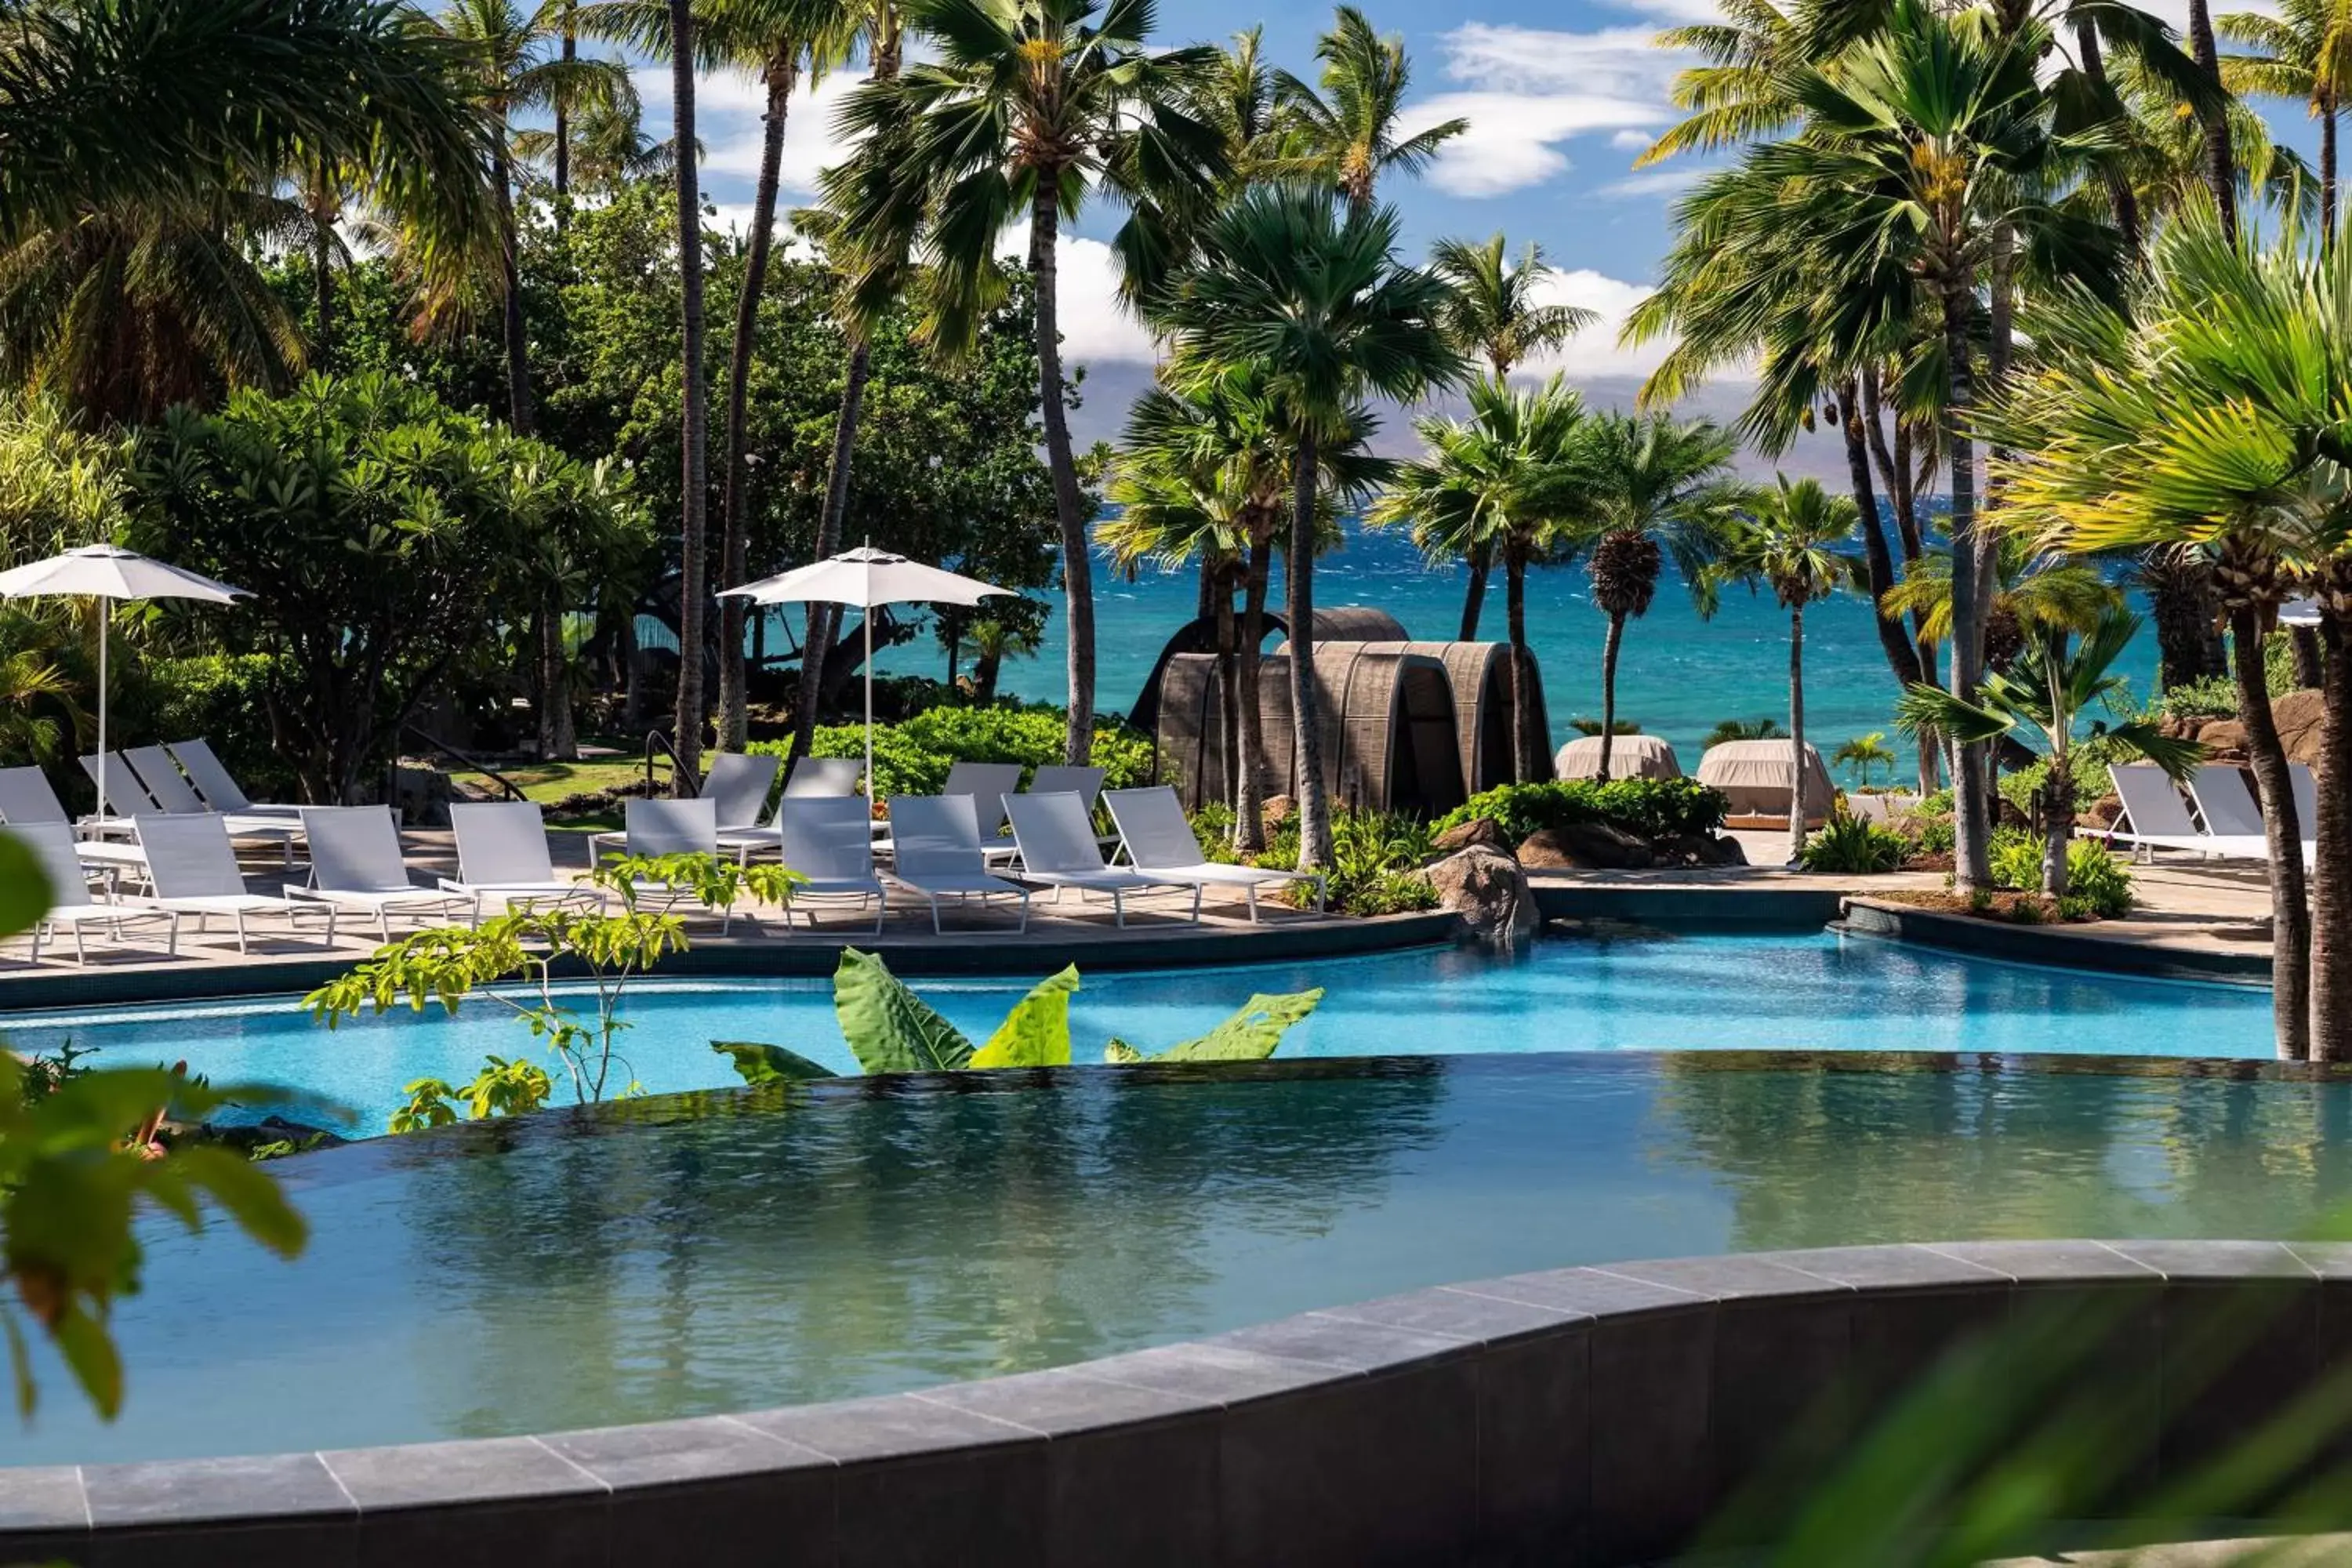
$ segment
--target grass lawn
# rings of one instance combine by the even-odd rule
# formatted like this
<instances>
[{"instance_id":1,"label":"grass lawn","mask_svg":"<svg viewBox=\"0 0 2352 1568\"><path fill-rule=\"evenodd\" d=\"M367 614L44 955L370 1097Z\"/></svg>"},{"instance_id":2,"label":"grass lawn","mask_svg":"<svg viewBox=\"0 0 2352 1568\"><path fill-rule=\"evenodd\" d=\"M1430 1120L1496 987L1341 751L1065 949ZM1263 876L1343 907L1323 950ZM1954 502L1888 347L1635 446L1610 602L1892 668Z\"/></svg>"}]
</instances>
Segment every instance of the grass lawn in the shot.
<instances>
[{"instance_id":1,"label":"grass lawn","mask_svg":"<svg viewBox=\"0 0 2352 1568\"><path fill-rule=\"evenodd\" d=\"M546 807L575 795L601 791L642 780L644 773L643 759L620 757L581 761L520 763L500 769L501 775L521 789L527 798ZM622 824L618 810L551 822L550 826L567 830L599 831L618 828ZM497 784L486 775L467 770L452 769L451 778L496 797Z\"/></svg>"}]
</instances>

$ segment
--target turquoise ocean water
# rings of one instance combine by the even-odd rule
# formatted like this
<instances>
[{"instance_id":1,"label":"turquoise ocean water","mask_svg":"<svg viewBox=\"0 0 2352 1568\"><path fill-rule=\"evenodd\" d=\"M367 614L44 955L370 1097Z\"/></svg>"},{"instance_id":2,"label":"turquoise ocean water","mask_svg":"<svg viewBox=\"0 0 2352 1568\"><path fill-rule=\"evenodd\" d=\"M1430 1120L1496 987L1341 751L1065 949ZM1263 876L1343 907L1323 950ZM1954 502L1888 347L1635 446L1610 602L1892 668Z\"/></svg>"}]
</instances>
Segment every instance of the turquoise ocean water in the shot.
<instances>
[{"instance_id":1,"label":"turquoise ocean water","mask_svg":"<svg viewBox=\"0 0 2352 1568\"><path fill-rule=\"evenodd\" d=\"M1729 590L1713 619L1701 620L1679 580L1663 582L1648 616L1628 626L1619 669L1618 714L1675 745L1686 769L1695 768L1704 735L1722 720L1769 715L1787 723L1787 615L1766 595ZM1853 735L1883 730L1898 753L1906 750L1893 726L1894 684L1862 595L1845 595L1808 609L1806 619L1807 731L1825 756ZM1459 567L1432 570L1402 536L1349 524L1345 547L1316 563L1316 596L1319 607L1368 605L1389 611L1416 638L1448 639L1457 632L1467 573ZM1540 660L1556 745L1570 736L1572 718L1599 715L1604 619L1591 603L1588 581L1580 566L1531 574L1528 606L1528 637ZM1120 712L1133 702L1167 638L1194 615L1197 579L1190 574L1149 574L1131 583L1097 562L1098 705ZM1038 657L1007 663L1003 687L1024 699L1058 702L1066 697L1065 647L1057 612ZM877 660L884 672L944 676L945 655L928 633ZM2155 639L2144 633L2119 666L2138 699L2152 693ZM1488 594L1480 635L1498 641L1506 635L1500 580Z\"/></svg>"}]
</instances>

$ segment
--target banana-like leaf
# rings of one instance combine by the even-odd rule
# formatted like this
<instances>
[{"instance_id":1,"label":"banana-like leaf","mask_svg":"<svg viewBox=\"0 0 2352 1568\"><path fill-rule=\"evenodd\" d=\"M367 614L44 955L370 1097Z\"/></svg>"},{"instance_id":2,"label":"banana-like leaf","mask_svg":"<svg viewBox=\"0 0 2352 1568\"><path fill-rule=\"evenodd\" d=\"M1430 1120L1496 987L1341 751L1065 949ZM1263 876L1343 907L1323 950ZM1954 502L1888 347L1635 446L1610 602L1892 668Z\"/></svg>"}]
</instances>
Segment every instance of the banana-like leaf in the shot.
<instances>
[{"instance_id":1,"label":"banana-like leaf","mask_svg":"<svg viewBox=\"0 0 2352 1568\"><path fill-rule=\"evenodd\" d=\"M839 1076L831 1069L805 1057L778 1046L755 1042L713 1041L710 1046L714 1053L728 1057L745 1084L755 1086L776 1082L800 1082L830 1079Z\"/></svg>"},{"instance_id":2,"label":"banana-like leaf","mask_svg":"<svg viewBox=\"0 0 2352 1568\"><path fill-rule=\"evenodd\" d=\"M50 906L52 894L43 868L27 845L9 835L0 834L0 936L14 935L31 929Z\"/></svg>"},{"instance_id":3,"label":"banana-like leaf","mask_svg":"<svg viewBox=\"0 0 2352 1568\"><path fill-rule=\"evenodd\" d=\"M1080 978L1075 964L1038 984L1012 1011L968 1064L974 1068L1057 1067L1070 1064L1069 996L1079 989Z\"/></svg>"},{"instance_id":4,"label":"banana-like leaf","mask_svg":"<svg viewBox=\"0 0 2352 1568\"><path fill-rule=\"evenodd\" d=\"M866 1074L961 1069L972 1064L972 1044L891 973L878 956L845 948L835 977L835 1010L845 1041Z\"/></svg>"},{"instance_id":5,"label":"banana-like leaf","mask_svg":"<svg viewBox=\"0 0 2352 1568\"><path fill-rule=\"evenodd\" d=\"M1142 1053L1120 1038L1114 1037L1107 1044L1105 1051L1105 1061L1111 1065L1134 1065L1141 1063L1148 1059Z\"/></svg>"},{"instance_id":6,"label":"banana-like leaf","mask_svg":"<svg viewBox=\"0 0 2352 1568\"><path fill-rule=\"evenodd\" d=\"M1208 1062L1263 1060L1274 1055L1286 1030L1312 1013L1325 994L1321 987L1300 993L1277 994L1257 994L1207 1035L1181 1043L1145 1058L1120 1042L1114 1040L1105 1053L1107 1061L1129 1063L1142 1059L1156 1062Z\"/></svg>"}]
</instances>

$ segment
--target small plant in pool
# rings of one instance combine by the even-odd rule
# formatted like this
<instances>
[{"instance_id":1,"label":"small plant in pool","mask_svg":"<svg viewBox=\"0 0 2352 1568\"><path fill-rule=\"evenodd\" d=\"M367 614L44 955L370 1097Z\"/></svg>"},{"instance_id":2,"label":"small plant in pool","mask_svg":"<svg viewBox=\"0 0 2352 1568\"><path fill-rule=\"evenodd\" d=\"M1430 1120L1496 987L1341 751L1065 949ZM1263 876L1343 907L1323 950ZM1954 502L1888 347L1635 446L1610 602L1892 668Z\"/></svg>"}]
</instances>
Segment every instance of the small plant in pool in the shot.
<instances>
[{"instance_id":1,"label":"small plant in pool","mask_svg":"<svg viewBox=\"0 0 2352 1568\"><path fill-rule=\"evenodd\" d=\"M432 1000L453 1013L467 995L479 994L509 1010L558 1060L578 1102L601 1101L611 1089L632 1094L637 1086L617 1043L628 1023L618 1015L626 988L665 957L689 945L681 918L641 910L637 900L650 890L692 896L709 907L730 908L745 893L785 904L802 878L779 865L738 866L708 855L613 858L593 869L590 879L619 899L623 911L616 915L560 908L504 914L473 928L436 928L379 948L371 959L310 994L305 1005L331 1029L344 1017L404 1004L419 1012ZM412 1131L458 1120L449 1102L461 1100L475 1117L536 1109L552 1095L553 1081L541 1068L492 1056L474 1081L461 1088L426 1078L404 1086L410 1099L394 1119L394 1131ZM592 1008L575 1007L557 989L579 976L589 981ZM518 990L489 989L513 980L526 983Z\"/></svg>"},{"instance_id":2,"label":"small plant in pool","mask_svg":"<svg viewBox=\"0 0 2352 1568\"><path fill-rule=\"evenodd\" d=\"M835 979L835 1009L845 1039L866 1074L1059 1067L1073 1060L1068 1000L1081 986L1075 965L1037 983L983 1043L976 1045L920 999L877 955L851 949L844 951ZM1115 1037L1105 1045L1105 1061L1115 1064L1264 1060L1274 1054L1287 1029L1312 1013L1325 993L1318 988L1296 994L1256 994L1210 1033L1149 1054ZM751 1042L713 1042L712 1050L730 1058L744 1081L755 1085L835 1078L833 1070L783 1047Z\"/></svg>"}]
</instances>

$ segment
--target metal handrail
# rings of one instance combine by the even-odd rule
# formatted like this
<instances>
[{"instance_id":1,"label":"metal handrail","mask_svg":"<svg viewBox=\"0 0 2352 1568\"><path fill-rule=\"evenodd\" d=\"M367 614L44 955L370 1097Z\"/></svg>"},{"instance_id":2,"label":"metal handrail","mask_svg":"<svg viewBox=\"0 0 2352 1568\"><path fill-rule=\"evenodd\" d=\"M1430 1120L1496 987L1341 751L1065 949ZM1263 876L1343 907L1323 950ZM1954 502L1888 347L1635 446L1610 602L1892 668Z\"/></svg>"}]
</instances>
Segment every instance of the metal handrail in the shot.
<instances>
[{"instance_id":1,"label":"metal handrail","mask_svg":"<svg viewBox=\"0 0 2352 1568\"><path fill-rule=\"evenodd\" d=\"M423 742L426 747L468 770L490 778L503 791L502 799L525 802L528 798L522 789L486 763L424 731L413 722L403 724L404 732Z\"/></svg>"},{"instance_id":2,"label":"metal handrail","mask_svg":"<svg viewBox=\"0 0 2352 1568\"><path fill-rule=\"evenodd\" d=\"M682 776L687 782L687 798L699 795L700 783L690 770L684 768L669 738L663 732L656 730L647 731L645 742L645 769L646 789L648 797L655 794L655 764L657 752L667 759L673 785Z\"/></svg>"}]
</instances>

